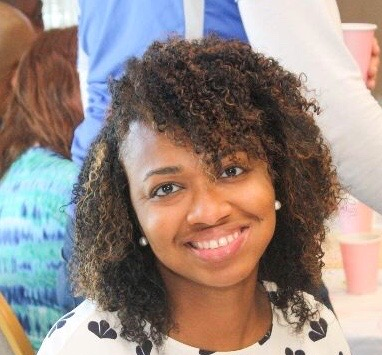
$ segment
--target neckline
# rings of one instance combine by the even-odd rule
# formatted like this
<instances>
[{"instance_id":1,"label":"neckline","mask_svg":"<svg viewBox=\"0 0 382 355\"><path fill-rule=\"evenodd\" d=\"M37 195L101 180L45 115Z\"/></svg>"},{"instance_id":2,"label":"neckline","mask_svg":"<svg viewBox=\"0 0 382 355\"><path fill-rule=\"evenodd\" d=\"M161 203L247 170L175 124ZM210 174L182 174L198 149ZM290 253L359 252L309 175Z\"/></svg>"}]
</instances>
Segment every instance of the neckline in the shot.
<instances>
[{"instance_id":1,"label":"neckline","mask_svg":"<svg viewBox=\"0 0 382 355\"><path fill-rule=\"evenodd\" d=\"M272 323L269 330L267 332L260 340L255 343L250 345L247 347L235 350L227 351L217 351L206 349L197 348L184 343L182 343L170 337L167 337L164 344L165 353L169 353L170 354L174 353L187 355L190 354L197 354L234 355L252 355L256 349L258 349L265 343L270 340L271 336L274 331L275 316L272 311ZM194 352L197 350L198 352Z\"/></svg>"},{"instance_id":2,"label":"neckline","mask_svg":"<svg viewBox=\"0 0 382 355\"><path fill-rule=\"evenodd\" d=\"M272 301L271 294L274 290L274 286L272 282L261 281L268 295L268 300L269 298L272 314L272 319L271 324L268 330L262 338L258 341L252 344L247 347L240 349L228 351L217 351L206 349L197 348L187 344L181 342L170 337L166 337L164 347L168 353L177 353L186 355L191 354L196 354L235 355L252 355L255 349L259 349L263 344L270 340L275 331L274 325L277 321L276 309ZM195 353L195 350L200 351Z\"/></svg>"}]
</instances>

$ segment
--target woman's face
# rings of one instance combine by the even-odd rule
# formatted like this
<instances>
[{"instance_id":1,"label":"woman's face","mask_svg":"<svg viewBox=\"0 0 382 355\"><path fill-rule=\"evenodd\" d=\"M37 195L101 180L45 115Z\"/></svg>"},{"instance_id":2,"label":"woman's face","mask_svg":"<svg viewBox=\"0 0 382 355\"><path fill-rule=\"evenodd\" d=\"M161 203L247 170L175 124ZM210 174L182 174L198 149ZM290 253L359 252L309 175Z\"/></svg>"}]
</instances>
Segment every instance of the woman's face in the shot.
<instances>
[{"instance_id":1,"label":"woman's face","mask_svg":"<svg viewBox=\"0 0 382 355\"><path fill-rule=\"evenodd\" d=\"M239 152L234 156L227 156L222 161L222 169L215 178L208 173L200 158L190 149L176 145L163 134L157 133L142 123L133 122L122 148L122 160L129 180L131 199L142 229L158 261L159 271L166 282L185 282L214 287L229 287L251 279L256 278L259 260L271 240L275 226L274 189L265 163L260 160L249 159L245 153Z\"/></svg>"}]
</instances>

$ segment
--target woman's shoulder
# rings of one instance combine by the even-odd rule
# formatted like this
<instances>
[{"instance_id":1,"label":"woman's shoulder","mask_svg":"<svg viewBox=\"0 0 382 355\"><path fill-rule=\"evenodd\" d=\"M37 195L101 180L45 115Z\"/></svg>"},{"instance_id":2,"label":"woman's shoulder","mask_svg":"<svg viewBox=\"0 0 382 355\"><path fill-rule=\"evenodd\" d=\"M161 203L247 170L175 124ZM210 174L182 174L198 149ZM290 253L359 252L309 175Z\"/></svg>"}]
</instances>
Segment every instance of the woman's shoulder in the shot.
<instances>
[{"instance_id":1,"label":"woman's shoulder","mask_svg":"<svg viewBox=\"0 0 382 355\"><path fill-rule=\"evenodd\" d=\"M48 333L38 353L38 355L104 355L109 353L114 355L123 354L135 354L135 345L120 336L121 326L116 313L99 310L95 304L89 301L84 301L75 309L59 319Z\"/></svg>"},{"instance_id":2,"label":"woman's shoulder","mask_svg":"<svg viewBox=\"0 0 382 355\"><path fill-rule=\"evenodd\" d=\"M44 226L47 226L46 221L52 221L48 228L56 229L57 223L59 229L66 228L68 221L68 217L63 208L71 202L73 186L77 180L78 173L78 169L74 163L58 155L47 149L35 147L28 150L21 155L11 166L1 180L0 185L0 213L2 221L2 226L8 228L16 226L19 230L22 224L24 230L31 222L40 232L44 222Z\"/></svg>"},{"instance_id":3,"label":"woman's shoulder","mask_svg":"<svg viewBox=\"0 0 382 355\"><path fill-rule=\"evenodd\" d=\"M61 185L66 181L71 184L73 184L77 177L79 170L75 163L70 160L65 158L49 149L40 147L32 147L27 150L14 161L4 176L3 183L19 181L45 181L54 183L56 182Z\"/></svg>"},{"instance_id":4,"label":"woman's shoulder","mask_svg":"<svg viewBox=\"0 0 382 355\"><path fill-rule=\"evenodd\" d=\"M273 305L272 299L277 296L277 292L278 288L276 284L271 282L262 282L268 293L272 304L273 316L272 337L276 338L284 344L285 350L285 354L296 354L300 352L302 354L351 354L340 325L334 313L323 304L314 298L314 296L306 292L300 291L303 297L307 306L314 314L304 324L300 332L294 331L290 324L285 319L282 310ZM292 315L292 304L285 310L287 314ZM290 320L294 320L293 315Z\"/></svg>"},{"instance_id":5,"label":"woman's shoulder","mask_svg":"<svg viewBox=\"0 0 382 355\"><path fill-rule=\"evenodd\" d=\"M57 172L61 171L63 175L69 176L78 174L79 170L76 164L72 161L49 149L41 147L35 147L29 149L24 155L23 162L27 165L32 168L35 166L44 169Z\"/></svg>"},{"instance_id":6,"label":"woman's shoulder","mask_svg":"<svg viewBox=\"0 0 382 355\"><path fill-rule=\"evenodd\" d=\"M270 299L272 300L280 289L280 288L275 282L267 281L262 281L262 284L265 289L269 295ZM321 308L322 303L316 300L313 295L307 292L303 291L299 291L300 293L308 304L309 306Z\"/></svg>"},{"instance_id":7,"label":"woman's shoulder","mask_svg":"<svg viewBox=\"0 0 382 355\"><path fill-rule=\"evenodd\" d=\"M334 313L330 310L322 303L318 300L311 294L307 292L303 291L299 291L311 313L315 313L315 315L312 319L314 320L320 317L321 314L325 314L328 319L336 319ZM277 295L279 288L276 283L267 281L263 281L262 283L268 294L269 299L273 305L276 303ZM288 306L290 307L286 309L286 313L291 314L292 305ZM274 305L274 312L279 313L283 313ZM290 318L293 319L293 314Z\"/></svg>"}]
</instances>

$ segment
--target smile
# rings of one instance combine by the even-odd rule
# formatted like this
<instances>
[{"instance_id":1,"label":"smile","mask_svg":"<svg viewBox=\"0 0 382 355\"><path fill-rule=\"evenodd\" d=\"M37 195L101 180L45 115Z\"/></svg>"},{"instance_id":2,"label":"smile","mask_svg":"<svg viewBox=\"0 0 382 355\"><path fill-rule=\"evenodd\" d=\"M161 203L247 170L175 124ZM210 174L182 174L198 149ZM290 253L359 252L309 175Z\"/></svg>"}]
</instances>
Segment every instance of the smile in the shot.
<instances>
[{"instance_id":1,"label":"smile","mask_svg":"<svg viewBox=\"0 0 382 355\"><path fill-rule=\"evenodd\" d=\"M190 242L190 244L193 248L201 250L208 249L215 249L229 245L237 239L238 239L240 233L239 232L235 232L235 233L225 236L221 237L217 239L213 239L208 241L194 242Z\"/></svg>"},{"instance_id":2,"label":"smile","mask_svg":"<svg viewBox=\"0 0 382 355\"><path fill-rule=\"evenodd\" d=\"M205 262L222 262L231 258L238 253L242 246L248 238L249 234L249 227L245 227L225 235L221 236L216 236L213 238L207 240L197 241L191 241L187 243L189 249L195 256L199 258Z\"/></svg>"}]
</instances>

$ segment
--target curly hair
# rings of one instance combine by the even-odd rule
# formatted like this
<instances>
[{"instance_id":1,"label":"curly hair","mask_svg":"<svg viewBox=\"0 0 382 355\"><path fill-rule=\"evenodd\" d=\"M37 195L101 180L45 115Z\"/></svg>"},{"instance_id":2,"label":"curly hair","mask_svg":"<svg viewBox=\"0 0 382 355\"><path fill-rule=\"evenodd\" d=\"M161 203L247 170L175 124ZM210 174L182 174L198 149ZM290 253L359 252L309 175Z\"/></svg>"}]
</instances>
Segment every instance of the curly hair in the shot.
<instances>
[{"instance_id":1,"label":"curly hair","mask_svg":"<svg viewBox=\"0 0 382 355\"><path fill-rule=\"evenodd\" d=\"M78 293L96 301L103 309L117 312L122 325L122 337L142 344L150 336L156 344L161 344L163 337L174 326L163 281L155 265L155 257L149 248L140 248L138 242L141 232L129 195L129 184L121 162L121 148L132 121L140 121L165 134L177 144L189 144L197 154L201 154L208 166L219 167L221 157L228 152L244 151L250 156L265 160L273 180L277 198L284 204L278 213L274 236L260 262L258 278L275 282L279 286L274 302L283 312L286 319L298 330L314 313L299 291L320 282L323 252L321 247L326 231L324 221L336 210L341 190L328 148L315 122L319 109L315 101L307 101L302 94L303 85L300 78L286 71L273 59L252 51L250 46L234 40L226 41L213 36L199 41L187 41L176 38L152 44L141 59L133 58L128 61L124 77L111 83L112 101L107 123L93 144L82 171L75 191L77 207L74 255L71 264L72 277ZM287 308L292 305L292 314L287 314Z\"/></svg>"},{"instance_id":2,"label":"curly hair","mask_svg":"<svg viewBox=\"0 0 382 355\"><path fill-rule=\"evenodd\" d=\"M54 29L42 32L22 58L17 69L10 101L0 129L0 177L4 174L11 164L26 150L37 142L42 146L48 148L70 159L70 148L75 127L83 120L83 111L80 92L79 77L76 69L77 51L77 26L63 29Z\"/></svg>"}]
</instances>

